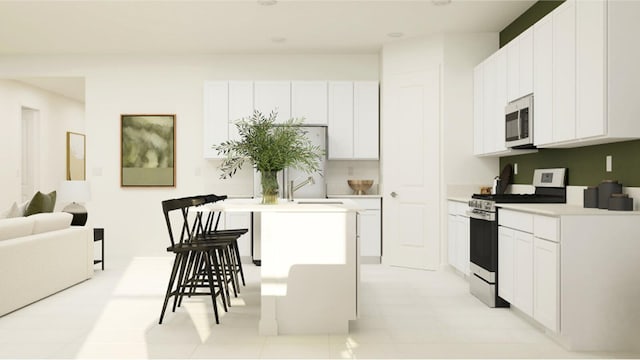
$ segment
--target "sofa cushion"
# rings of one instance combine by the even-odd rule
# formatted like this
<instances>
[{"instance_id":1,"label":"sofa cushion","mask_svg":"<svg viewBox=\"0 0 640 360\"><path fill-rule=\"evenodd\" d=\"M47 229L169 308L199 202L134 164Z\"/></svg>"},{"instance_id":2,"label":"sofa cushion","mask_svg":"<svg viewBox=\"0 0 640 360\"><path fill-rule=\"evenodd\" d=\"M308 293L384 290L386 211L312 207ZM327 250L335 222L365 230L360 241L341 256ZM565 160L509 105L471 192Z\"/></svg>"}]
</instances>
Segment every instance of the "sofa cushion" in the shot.
<instances>
[{"instance_id":1,"label":"sofa cushion","mask_svg":"<svg viewBox=\"0 0 640 360\"><path fill-rule=\"evenodd\" d=\"M73 218L73 214L62 212L57 212L53 213L43 213L35 214L28 217L34 220L33 234L37 234L52 231L64 229L69 227Z\"/></svg>"},{"instance_id":2,"label":"sofa cushion","mask_svg":"<svg viewBox=\"0 0 640 360\"><path fill-rule=\"evenodd\" d=\"M52 191L52 192L48 194L44 194L38 191L31 200L26 208L24 216L28 216L39 213L48 213L52 212L55 206L56 198L56 191Z\"/></svg>"},{"instance_id":3,"label":"sofa cushion","mask_svg":"<svg viewBox=\"0 0 640 360\"><path fill-rule=\"evenodd\" d=\"M33 219L24 217L18 217L14 218L9 218L0 220L0 241L10 239L32 235L34 226L35 221Z\"/></svg>"}]
</instances>

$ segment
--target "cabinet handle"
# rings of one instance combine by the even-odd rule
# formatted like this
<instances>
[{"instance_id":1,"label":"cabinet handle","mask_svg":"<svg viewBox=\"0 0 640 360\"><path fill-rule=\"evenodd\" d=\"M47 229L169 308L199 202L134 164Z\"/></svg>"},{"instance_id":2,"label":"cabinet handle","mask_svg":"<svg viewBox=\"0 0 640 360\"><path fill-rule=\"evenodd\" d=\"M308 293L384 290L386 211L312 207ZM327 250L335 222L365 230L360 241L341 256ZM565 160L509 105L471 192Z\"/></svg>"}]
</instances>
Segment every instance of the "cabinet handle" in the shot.
<instances>
[{"instance_id":1,"label":"cabinet handle","mask_svg":"<svg viewBox=\"0 0 640 360\"><path fill-rule=\"evenodd\" d=\"M395 192L391 192L390 195L391 197L395 198L399 195Z\"/></svg>"}]
</instances>

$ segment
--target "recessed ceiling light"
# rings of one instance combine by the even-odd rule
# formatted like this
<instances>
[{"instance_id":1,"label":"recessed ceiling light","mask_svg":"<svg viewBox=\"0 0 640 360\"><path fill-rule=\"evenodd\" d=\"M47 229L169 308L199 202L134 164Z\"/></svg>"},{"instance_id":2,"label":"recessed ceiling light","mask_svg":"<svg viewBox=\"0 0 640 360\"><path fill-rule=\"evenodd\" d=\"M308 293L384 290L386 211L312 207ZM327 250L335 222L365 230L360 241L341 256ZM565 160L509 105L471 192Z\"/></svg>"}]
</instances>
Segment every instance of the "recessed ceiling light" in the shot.
<instances>
[{"instance_id":1,"label":"recessed ceiling light","mask_svg":"<svg viewBox=\"0 0 640 360\"><path fill-rule=\"evenodd\" d=\"M391 32L386 34L388 35L386 36L394 38L399 38L405 35L403 34L405 33L399 32Z\"/></svg>"},{"instance_id":2,"label":"recessed ceiling light","mask_svg":"<svg viewBox=\"0 0 640 360\"><path fill-rule=\"evenodd\" d=\"M286 40L286 38L282 37L275 37L271 38L271 41L275 43L284 43Z\"/></svg>"},{"instance_id":3,"label":"recessed ceiling light","mask_svg":"<svg viewBox=\"0 0 640 360\"><path fill-rule=\"evenodd\" d=\"M277 0L258 0L258 2L260 5L267 6L271 6L276 4L277 2Z\"/></svg>"},{"instance_id":4,"label":"recessed ceiling light","mask_svg":"<svg viewBox=\"0 0 640 360\"><path fill-rule=\"evenodd\" d=\"M431 0L432 3L437 6L441 6L450 4L452 0Z\"/></svg>"}]
</instances>

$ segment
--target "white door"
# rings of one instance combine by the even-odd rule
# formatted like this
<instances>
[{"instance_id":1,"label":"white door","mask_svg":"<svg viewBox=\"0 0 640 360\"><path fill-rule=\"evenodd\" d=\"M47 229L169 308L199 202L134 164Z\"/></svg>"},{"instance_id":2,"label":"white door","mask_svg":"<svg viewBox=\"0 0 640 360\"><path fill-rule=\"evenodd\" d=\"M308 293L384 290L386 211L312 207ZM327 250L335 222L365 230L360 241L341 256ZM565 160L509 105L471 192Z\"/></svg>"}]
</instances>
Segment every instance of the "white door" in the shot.
<instances>
[{"instance_id":1,"label":"white door","mask_svg":"<svg viewBox=\"0 0 640 360\"><path fill-rule=\"evenodd\" d=\"M424 71L391 76L383 91L385 95L383 99L382 150L382 173L384 181L383 208L383 263L393 265L424 269L438 269L440 261L440 140L440 65L435 65Z\"/></svg>"},{"instance_id":2,"label":"white door","mask_svg":"<svg viewBox=\"0 0 640 360\"><path fill-rule=\"evenodd\" d=\"M21 199L23 202L31 199L39 185L39 155L39 110L26 108L22 107L22 146L21 151L22 155L21 174Z\"/></svg>"}]
</instances>

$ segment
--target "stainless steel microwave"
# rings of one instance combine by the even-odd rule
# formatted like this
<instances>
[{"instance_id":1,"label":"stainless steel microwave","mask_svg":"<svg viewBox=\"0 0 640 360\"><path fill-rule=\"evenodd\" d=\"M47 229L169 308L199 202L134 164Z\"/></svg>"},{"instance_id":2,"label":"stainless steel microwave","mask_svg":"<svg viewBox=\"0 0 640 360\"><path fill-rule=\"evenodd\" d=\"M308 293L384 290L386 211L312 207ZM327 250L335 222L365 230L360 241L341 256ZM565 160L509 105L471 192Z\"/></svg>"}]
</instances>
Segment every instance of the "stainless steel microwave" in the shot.
<instances>
[{"instance_id":1,"label":"stainless steel microwave","mask_svg":"<svg viewBox=\"0 0 640 360\"><path fill-rule=\"evenodd\" d=\"M533 137L533 95L531 94L510 102L505 108L505 139L507 148L534 148Z\"/></svg>"}]
</instances>

